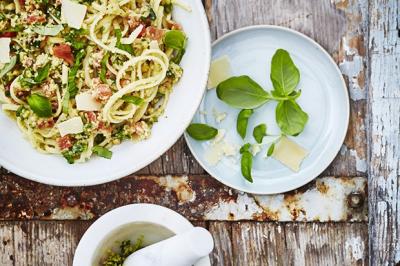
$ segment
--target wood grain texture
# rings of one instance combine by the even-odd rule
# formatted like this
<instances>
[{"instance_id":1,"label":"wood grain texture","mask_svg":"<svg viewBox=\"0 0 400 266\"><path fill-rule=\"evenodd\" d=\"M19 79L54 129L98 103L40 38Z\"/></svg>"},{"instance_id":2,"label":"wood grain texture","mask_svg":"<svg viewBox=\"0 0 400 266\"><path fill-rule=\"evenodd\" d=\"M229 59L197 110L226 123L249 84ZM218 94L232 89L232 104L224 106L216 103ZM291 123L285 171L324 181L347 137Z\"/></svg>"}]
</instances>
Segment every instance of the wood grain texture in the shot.
<instances>
[{"instance_id":1,"label":"wood grain texture","mask_svg":"<svg viewBox=\"0 0 400 266\"><path fill-rule=\"evenodd\" d=\"M368 265L367 225L359 223L348 224L345 228L340 224L312 224L308 223L298 224L284 223L280 224L272 223L258 223L246 222L236 223L218 222L202 223L195 222L196 225L208 228L213 234L215 242L215 247L210 257L213 266L229 266L296 265ZM3 222L0 227L0 261L2 266L23 265L39 265L43 266L58 265L72 265L74 251L82 235L92 222L85 221L76 221L52 222L38 221L28 222Z\"/></svg>"},{"instance_id":2,"label":"wood grain texture","mask_svg":"<svg viewBox=\"0 0 400 266\"><path fill-rule=\"evenodd\" d=\"M399 163L400 155L400 92L399 88L400 80L400 30L399 19L400 5L399 1L392 1L370 1L369 10L370 14L369 21L370 26L369 41L370 77L369 113L371 114L369 131L370 153L370 162L369 169L370 173L369 188L370 200L369 204L370 214L370 243L371 265L391 265L400 264L400 167Z\"/></svg>"}]
</instances>

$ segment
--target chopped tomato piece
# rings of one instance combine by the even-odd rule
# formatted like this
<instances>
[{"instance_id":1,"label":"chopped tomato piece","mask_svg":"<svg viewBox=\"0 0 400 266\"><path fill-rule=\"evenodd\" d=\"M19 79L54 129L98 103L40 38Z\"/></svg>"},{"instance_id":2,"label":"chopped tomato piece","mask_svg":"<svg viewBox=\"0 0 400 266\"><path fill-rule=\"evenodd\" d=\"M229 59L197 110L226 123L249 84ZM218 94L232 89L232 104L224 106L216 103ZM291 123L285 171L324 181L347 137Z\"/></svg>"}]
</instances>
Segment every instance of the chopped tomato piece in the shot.
<instances>
[{"instance_id":1,"label":"chopped tomato piece","mask_svg":"<svg viewBox=\"0 0 400 266\"><path fill-rule=\"evenodd\" d=\"M54 126L54 121L51 117L51 119L40 120L38 123L39 130L40 129L49 128Z\"/></svg>"},{"instance_id":2,"label":"chopped tomato piece","mask_svg":"<svg viewBox=\"0 0 400 266\"><path fill-rule=\"evenodd\" d=\"M19 0L20 5L23 6L25 5L25 0Z\"/></svg>"},{"instance_id":3,"label":"chopped tomato piece","mask_svg":"<svg viewBox=\"0 0 400 266\"><path fill-rule=\"evenodd\" d=\"M53 47L53 52L56 57L63 59L69 64L72 65L74 61L74 57L70 46L66 44L60 44Z\"/></svg>"},{"instance_id":4,"label":"chopped tomato piece","mask_svg":"<svg viewBox=\"0 0 400 266\"><path fill-rule=\"evenodd\" d=\"M96 114L94 112L90 111L91 112L86 112L86 115L89 121L91 122L95 122L97 117L96 118Z\"/></svg>"},{"instance_id":5,"label":"chopped tomato piece","mask_svg":"<svg viewBox=\"0 0 400 266\"><path fill-rule=\"evenodd\" d=\"M151 27L147 27L146 32L149 37L153 40L157 40L157 41L161 39L164 35L165 31L161 29L155 28L157 27L149 26Z\"/></svg>"},{"instance_id":6,"label":"chopped tomato piece","mask_svg":"<svg viewBox=\"0 0 400 266\"><path fill-rule=\"evenodd\" d=\"M30 24L36 23L39 22L39 23L46 22L46 17L44 16L28 16L27 18L27 22Z\"/></svg>"},{"instance_id":7,"label":"chopped tomato piece","mask_svg":"<svg viewBox=\"0 0 400 266\"><path fill-rule=\"evenodd\" d=\"M17 36L17 32L2 32L4 33L0 33L0 38L10 38L15 37Z\"/></svg>"},{"instance_id":8,"label":"chopped tomato piece","mask_svg":"<svg viewBox=\"0 0 400 266\"><path fill-rule=\"evenodd\" d=\"M73 142L70 136L69 135L65 135L67 136L62 137L57 140L59 148L62 150L64 150L68 149L73 146Z\"/></svg>"}]
</instances>

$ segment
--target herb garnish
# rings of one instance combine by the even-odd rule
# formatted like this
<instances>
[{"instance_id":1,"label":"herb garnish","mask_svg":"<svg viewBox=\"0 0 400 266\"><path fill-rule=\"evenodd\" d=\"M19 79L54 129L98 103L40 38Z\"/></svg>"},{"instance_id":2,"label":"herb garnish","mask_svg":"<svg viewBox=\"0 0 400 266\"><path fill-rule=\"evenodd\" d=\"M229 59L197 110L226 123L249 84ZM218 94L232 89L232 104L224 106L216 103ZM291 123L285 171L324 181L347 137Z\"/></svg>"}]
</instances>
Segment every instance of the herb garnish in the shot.
<instances>
[{"instance_id":1,"label":"herb garnish","mask_svg":"<svg viewBox=\"0 0 400 266\"><path fill-rule=\"evenodd\" d=\"M257 143L262 143L263 137L267 135L266 130L267 132L267 128L266 124L261 124L257 126L253 129L253 136Z\"/></svg>"},{"instance_id":2,"label":"herb garnish","mask_svg":"<svg viewBox=\"0 0 400 266\"><path fill-rule=\"evenodd\" d=\"M27 97L28 104L34 113L38 115L40 117L51 117L52 115L52 107L50 101L47 97L34 93Z\"/></svg>"},{"instance_id":3,"label":"herb garnish","mask_svg":"<svg viewBox=\"0 0 400 266\"><path fill-rule=\"evenodd\" d=\"M237 131L242 138L243 139L245 138L248 124L248 121L250 117L254 112L252 109L245 109L239 112L237 119Z\"/></svg>"},{"instance_id":4,"label":"herb garnish","mask_svg":"<svg viewBox=\"0 0 400 266\"><path fill-rule=\"evenodd\" d=\"M186 131L191 137L197 140L208 140L212 139L218 134L218 130L212 127L205 124L197 123L193 123L188 127Z\"/></svg>"},{"instance_id":5,"label":"herb garnish","mask_svg":"<svg viewBox=\"0 0 400 266\"><path fill-rule=\"evenodd\" d=\"M164 41L165 45L169 48L171 48L175 50L175 54L172 60L174 63L179 64L182 58L185 53L185 51L187 39L186 35L181 31L177 30L170 30L165 34Z\"/></svg>"}]
</instances>

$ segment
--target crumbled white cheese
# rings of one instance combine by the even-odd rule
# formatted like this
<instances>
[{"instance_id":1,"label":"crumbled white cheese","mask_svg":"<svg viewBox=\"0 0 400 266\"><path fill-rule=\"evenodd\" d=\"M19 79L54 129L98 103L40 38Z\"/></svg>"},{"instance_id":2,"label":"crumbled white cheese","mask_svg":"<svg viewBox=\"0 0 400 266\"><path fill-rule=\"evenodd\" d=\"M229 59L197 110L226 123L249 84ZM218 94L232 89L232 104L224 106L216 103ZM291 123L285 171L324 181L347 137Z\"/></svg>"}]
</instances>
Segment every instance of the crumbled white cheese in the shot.
<instances>
[{"instance_id":1,"label":"crumbled white cheese","mask_svg":"<svg viewBox=\"0 0 400 266\"><path fill-rule=\"evenodd\" d=\"M212 113L217 123L219 123L225 119L227 115L225 112L220 112L214 108L212 109Z\"/></svg>"},{"instance_id":2,"label":"crumbled white cheese","mask_svg":"<svg viewBox=\"0 0 400 266\"><path fill-rule=\"evenodd\" d=\"M210 68L209 78L208 83L208 88L211 89L217 87L218 84L227 79L231 76L231 70L230 61L228 56L223 56L221 57L216 59L212 61Z\"/></svg>"},{"instance_id":3,"label":"crumbled white cheese","mask_svg":"<svg viewBox=\"0 0 400 266\"><path fill-rule=\"evenodd\" d=\"M83 123L81 117L75 117L68 120L58 124L57 127L62 137L69 134L77 134L83 132Z\"/></svg>"},{"instance_id":4,"label":"crumbled white cheese","mask_svg":"<svg viewBox=\"0 0 400 266\"><path fill-rule=\"evenodd\" d=\"M206 161L211 165L215 165L225 156L229 157L236 156L238 153L239 147L236 145L228 142L224 139L225 137L225 132L227 132L223 129L219 129L217 135L211 143L210 147L207 151L205 155Z\"/></svg>"},{"instance_id":5,"label":"crumbled white cheese","mask_svg":"<svg viewBox=\"0 0 400 266\"><path fill-rule=\"evenodd\" d=\"M10 54L10 48L11 38L0 38L0 63L8 63L11 61Z\"/></svg>"},{"instance_id":6,"label":"crumbled white cheese","mask_svg":"<svg viewBox=\"0 0 400 266\"><path fill-rule=\"evenodd\" d=\"M68 25L69 26L76 29L80 29L84 20L85 16L86 16L87 8L86 6L75 2L70 0L61 0L62 5L61 8L61 15L62 21L67 23Z\"/></svg>"},{"instance_id":7,"label":"crumbled white cheese","mask_svg":"<svg viewBox=\"0 0 400 266\"><path fill-rule=\"evenodd\" d=\"M300 165L309 152L293 141L285 137L281 137L279 142L275 144L274 153L273 151L272 157L276 159L289 168L297 173L300 169Z\"/></svg>"},{"instance_id":8,"label":"crumbled white cheese","mask_svg":"<svg viewBox=\"0 0 400 266\"><path fill-rule=\"evenodd\" d=\"M97 111L101 110L101 103L97 102L93 96L90 92L83 92L83 93L76 95L75 99L76 101L76 106L78 110L85 111Z\"/></svg>"},{"instance_id":9,"label":"crumbled white cheese","mask_svg":"<svg viewBox=\"0 0 400 266\"><path fill-rule=\"evenodd\" d=\"M262 150L262 145L258 144L252 144L250 147L250 151L254 157L255 156Z\"/></svg>"}]
</instances>

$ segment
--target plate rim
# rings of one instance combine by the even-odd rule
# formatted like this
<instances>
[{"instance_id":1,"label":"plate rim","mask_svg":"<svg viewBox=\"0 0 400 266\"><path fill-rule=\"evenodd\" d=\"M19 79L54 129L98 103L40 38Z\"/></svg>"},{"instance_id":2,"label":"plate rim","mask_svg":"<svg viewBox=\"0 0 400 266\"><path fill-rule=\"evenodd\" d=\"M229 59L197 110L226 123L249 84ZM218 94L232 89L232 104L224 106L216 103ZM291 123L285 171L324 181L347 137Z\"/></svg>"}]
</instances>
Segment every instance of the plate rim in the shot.
<instances>
[{"instance_id":1,"label":"plate rim","mask_svg":"<svg viewBox=\"0 0 400 266\"><path fill-rule=\"evenodd\" d=\"M3 159L0 155L0 166L20 177L43 184L64 187L77 187L97 185L103 184L121 179L136 172L152 163L170 149L179 139L184 133L187 127L191 122L197 110L201 103L207 88L207 84L211 61L211 38L210 27L204 7L200 0L193 0L196 6L191 8L195 8L199 11L200 17L200 21L205 30L204 44L206 44L205 49L207 63L205 65L205 73L206 78L202 81L201 86L203 90L202 97L199 97L193 105L195 108L187 111L193 113L188 120L182 122L185 126L177 132L175 137L159 149L160 151L137 165L132 163L132 167L123 169L111 175L111 174L106 177L93 180L88 180L84 179L77 181L69 181L69 179L59 179L55 178L43 180L41 175L29 172L14 165L6 159ZM21 134L21 140L23 140L23 136Z\"/></svg>"},{"instance_id":2,"label":"plate rim","mask_svg":"<svg viewBox=\"0 0 400 266\"><path fill-rule=\"evenodd\" d=\"M270 195L284 193L298 188L307 184L319 176L331 164L338 154L345 140L348 130L350 118L350 101L348 88L338 66L329 53L321 45L311 38L304 34L293 29L281 26L265 24L260 25L255 25L242 27L229 32L219 38L212 43L212 49L217 45L229 37L240 34L247 31L258 30L256 29L279 30L293 34L307 41L323 52L333 66L341 80L342 86L341 86L345 93L345 101L344 105L346 109L346 126L342 133L339 146L332 150L334 151L332 158L327 159L327 164L319 170L304 179L304 183L300 185L291 185L289 184L278 190L262 192L249 188L245 188L230 184L225 180L211 173L214 171L209 171L209 167L205 163L201 161L198 155L194 152L194 148L191 144L190 137L185 131L184 135L185 141L196 160L202 167L205 170L210 174L210 176L223 184L233 189L247 193L258 195ZM213 54L211 54L212 59Z\"/></svg>"}]
</instances>

